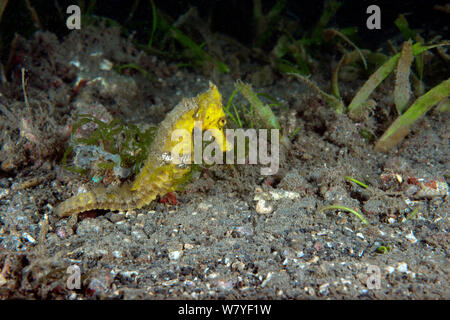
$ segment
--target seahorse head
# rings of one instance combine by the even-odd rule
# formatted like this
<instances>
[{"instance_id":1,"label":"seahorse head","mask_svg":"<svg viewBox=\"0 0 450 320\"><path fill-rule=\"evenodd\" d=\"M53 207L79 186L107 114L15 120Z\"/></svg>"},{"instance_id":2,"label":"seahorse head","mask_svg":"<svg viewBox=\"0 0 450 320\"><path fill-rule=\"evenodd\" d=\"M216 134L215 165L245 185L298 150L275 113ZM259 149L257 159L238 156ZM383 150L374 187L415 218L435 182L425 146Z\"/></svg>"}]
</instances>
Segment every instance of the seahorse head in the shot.
<instances>
[{"instance_id":1,"label":"seahorse head","mask_svg":"<svg viewBox=\"0 0 450 320\"><path fill-rule=\"evenodd\" d=\"M212 134L222 151L229 151L230 144L227 144L223 128L226 123L226 115L223 109L222 101L222 97L216 86L210 82L208 90L202 94L198 95L195 99L199 108L195 114L194 119L202 124L202 131L210 130Z\"/></svg>"}]
</instances>

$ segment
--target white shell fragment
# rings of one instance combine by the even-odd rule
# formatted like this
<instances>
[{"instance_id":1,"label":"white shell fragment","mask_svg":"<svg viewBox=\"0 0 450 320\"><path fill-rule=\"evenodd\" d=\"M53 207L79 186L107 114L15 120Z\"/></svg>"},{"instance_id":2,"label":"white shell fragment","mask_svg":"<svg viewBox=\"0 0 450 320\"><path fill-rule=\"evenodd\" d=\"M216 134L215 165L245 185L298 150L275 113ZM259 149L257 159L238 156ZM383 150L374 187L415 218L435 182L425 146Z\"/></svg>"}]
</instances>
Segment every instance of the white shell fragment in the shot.
<instances>
[{"instance_id":1,"label":"white shell fragment","mask_svg":"<svg viewBox=\"0 0 450 320\"><path fill-rule=\"evenodd\" d=\"M260 189L258 188L256 189L255 190L255 195L254 199L255 201L259 201L261 199L271 200L292 199L300 198L300 194L299 193L283 190L273 190L268 192L264 192Z\"/></svg>"},{"instance_id":2,"label":"white shell fragment","mask_svg":"<svg viewBox=\"0 0 450 320\"><path fill-rule=\"evenodd\" d=\"M409 242L414 243L418 242L417 238L414 235L412 229L410 233L406 235L406 238Z\"/></svg>"},{"instance_id":3,"label":"white shell fragment","mask_svg":"<svg viewBox=\"0 0 450 320\"><path fill-rule=\"evenodd\" d=\"M101 63L100 64L99 68L102 70L108 71L112 69L113 67L113 63L110 61L106 59L103 59Z\"/></svg>"},{"instance_id":4,"label":"white shell fragment","mask_svg":"<svg viewBox=\"0 0 450 320\"><path fill-rule=\"evenodd\" d=\"M271 205L267 204L265 200L264 199L260 199L257 203L256 205L256 209L257 213L262 214L269 214L273 212L273 208Z\"/></svg>"},{"instance_id":5,"label":"white shell fragment","mask_svg":"<svg viewBox=\"0 0 450 320\"><path fill-rule=\"evenodd\" d=\"M168 257L169 255L169 259L173 261L178 260L181 256L181 251L177 251L179 250L175 251L169 252Z\"/></svg>"},{"instance_id":6,"label":"white shell fragment","mask_svg":"<svg viewBox=\"0 0 450 320\"><path fill-rule=\"evenodd\" d=\"M405 262L401 262L397 265L396 270L399 272L407 272L408 270L408 266Z\"/></svg>"}]
</instances>

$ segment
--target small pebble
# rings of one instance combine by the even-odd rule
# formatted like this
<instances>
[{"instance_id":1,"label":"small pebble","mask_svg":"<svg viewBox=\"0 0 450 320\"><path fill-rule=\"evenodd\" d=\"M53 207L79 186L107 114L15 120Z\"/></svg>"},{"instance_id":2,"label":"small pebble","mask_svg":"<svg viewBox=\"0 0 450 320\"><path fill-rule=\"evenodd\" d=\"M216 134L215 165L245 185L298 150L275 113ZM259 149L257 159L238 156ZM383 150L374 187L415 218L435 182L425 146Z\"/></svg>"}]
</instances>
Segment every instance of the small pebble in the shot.
<instances>
[{"instance_id":1,"label":"small pebble","mask_svg":"<svg viewBox=\"0 0 450 320\"><path fill-rule=\"evenodd\" d=\"M404 262L400 262L397 266L396 270L400 272L407 272L408 270L408 265Z\"/></svg>"},{"instance_id":2,"label":"small pebble","mask_svg":"<svg viewBox=\"0 0 450 320\"><path fill-rule=\"evenodd\" d=\"M113 67L113 63L110 61L106 59L103 59L101 63L100 64L99 68L102 70L108 71L112 69Z\"/></svg>"},{"instance_id":3,"label":"small pebble","mask_svg":"<svg viewBox=\"0 0 450 320\"><path fill-rule=\"evenodd\" d=\"M329 288L329 283L325 282L325 283L319 286L319 292L321 295L325 295L329 293L328 286Z\"/></svg>"},{"instance_id":4,"label":"small pebble","mask_svg":"<svg viewBox=\"0 0 450 320\"><path fill-rule=\"evenodd\" d=\"M112 252L113 256L117 258L121 258L122 257L122 253L120 251L116 250Z\"/></svg>"},{"instance_id":5,"label":"small pebble","mask_svg":"<svg viewBox=\"0 0 450 320\"><path fill-rule=\"evenodd\" d=\"M416 243L418 241L416 237L414 235L412 229L410 233L406 235L406 239L410 242L412 243Z\"/></svg>"},{"instance_id":6,"label":"small pebble","mask_svg":"<svg viewBox=\"0 0 450 320\"><path fill-rule=\"evenodd\" d=\"M385 268L388 273L390 274L394 272L395 270L395 268L391 266L389 266Z\"/></svg>"},{"instance_id":7,"label":"small pebble","mask_svg":"<svg viewBox=\"0 0 450 320\"><path fill-rule=\"evenodd\" d=\"M267 275L266 279L262 282L261 287L264 288L270 280L271 280L272 276L273 273L271 272L270 271Z\"/></svg>"},{"instance_id":8,"label":"small pebble","mask_svg":"<svg viewBox=\"0 0 450 320\"><path fill-rule=\"evenodd\" d=\"M171 251L173 252L169 252L169 259L174 261L178 260L181 256L181 251Z\"/></svg>"},{"instance_id":9,"label":"small pebble","mask_svg":"<svg viewBox=\"0 0 450 320\"><path fill-rule=\"evenodd\" d=\"M4 198L5 197L10 194L9 188L1 188L0 191L0 199Z\"/></svg>"},{"instance_id":10,"label":"small pebble","mask_svg":"<svg viewBox=\"0 0 450 320\"><path fill-rule=\"evenodd\" d=\"M212 209L212 204L203 202L198 205L198 209L204 212L208 211L211 207Z\"/></svg>"},{"instance_id":11,"label":"small pebble","mask_svg":"<svg viewBox=\"0 0 450 320\"><path fill-rule=\"evenodd\" d=\"M313 258L306 262L312 264L313 264L319 261L319 257L318 256L314 256Z\"/></svg>"},{"instance_id":12,"label":"small pebble","mask_svg":"<svg viewBox=\"0 0 450 320\"><path fill-rule=\"evenodd\" d=\"M1 274L0 275L0 287L2 287L5 283L6 285L7 281L5 277Z\"/></svg>"},{"instance_id":13,"label":"small pebble","mask_svg":"<svg viewBox=\"0 0 450 320\"><path fill-rule=\"evenodd\" d=\"M304 287L304 290L308 295L313 296L315 295L315 292L313 288L311 287Z\"/></svg>"},{"instance_id":14,"label":"small pebble","mask_svg":"<svg viewBox=\"0 0 450 320\"><path fill-rule=\"evenodd\" d=\"M256 212L260 214L269 214L273 212L273 208L270 204L269 206L264 199L259 199L256 205Z\"/></svg>"},{"instance_id":15,"label":"small pebble","mask_svg":"<svg viewBox=\"0 0 450 320\"><path fill-rule=\"evenodd\" d=\"M29 242L33 244L37 242L36 241L31 235L26 232L24 232L23 234L22 232L22 237L28 241Z\"/></svg>"}]
</instances>

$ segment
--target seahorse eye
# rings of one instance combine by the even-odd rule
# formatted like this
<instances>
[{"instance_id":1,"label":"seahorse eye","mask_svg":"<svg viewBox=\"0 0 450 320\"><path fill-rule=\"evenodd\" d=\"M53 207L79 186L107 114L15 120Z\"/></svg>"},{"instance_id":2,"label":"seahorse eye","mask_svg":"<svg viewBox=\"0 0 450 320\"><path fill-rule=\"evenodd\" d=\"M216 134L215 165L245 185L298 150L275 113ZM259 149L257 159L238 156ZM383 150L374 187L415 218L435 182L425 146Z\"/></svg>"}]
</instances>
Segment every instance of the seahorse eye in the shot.
<instances>
[{"instance_id":1,"label":"seahorse eye","mask_svg":"<svg viewBox=\"0 0 450 320\"><path fill-rule=\"evenodd\" d=\"M226 119L224 118L220 118L222 119L219 119L218 123L220 127L221 127L225 126L226 122Z\"/></svg>"}]
</instances>

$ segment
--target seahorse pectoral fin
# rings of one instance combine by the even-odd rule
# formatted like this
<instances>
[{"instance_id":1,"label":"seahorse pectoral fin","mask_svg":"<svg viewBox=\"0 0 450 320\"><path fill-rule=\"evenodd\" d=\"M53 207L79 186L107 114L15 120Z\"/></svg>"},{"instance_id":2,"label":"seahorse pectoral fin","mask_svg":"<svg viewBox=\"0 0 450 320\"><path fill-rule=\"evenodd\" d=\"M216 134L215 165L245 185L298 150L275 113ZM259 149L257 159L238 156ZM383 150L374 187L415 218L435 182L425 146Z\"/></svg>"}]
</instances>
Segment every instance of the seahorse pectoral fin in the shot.
<instances>
[{"instance_id":1,"label":"seahorse pectoral fin","mask_svg":"<svg viewBox=\"0 0 450 320\"><path fill-rule=\"evenodd\" d=\"M135 191L139 189L141 185L144 181L150 174L151 170L151 163L147 162L146 164L141 170L135 180L132 184L130 189L131 191Z\"/></svg>"}]
</instances>

